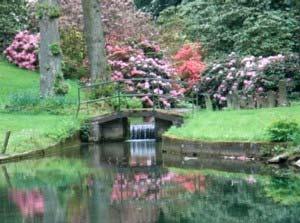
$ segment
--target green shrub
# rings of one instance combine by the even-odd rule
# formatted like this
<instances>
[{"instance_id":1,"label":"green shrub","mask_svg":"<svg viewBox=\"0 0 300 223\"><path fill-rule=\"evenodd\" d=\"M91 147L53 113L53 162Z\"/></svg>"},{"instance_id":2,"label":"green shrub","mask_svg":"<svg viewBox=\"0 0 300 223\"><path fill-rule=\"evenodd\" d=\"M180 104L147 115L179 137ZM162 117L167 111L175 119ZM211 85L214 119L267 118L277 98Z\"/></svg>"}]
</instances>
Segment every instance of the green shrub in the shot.
<instances>
[{"instance_id":1,"label":"green shrub","mask_svg":"<svg viewBox=\"0 0 300 223\"><path fill-rule=\"evenodd\" d=\"M88 73L88 67L86 61L85 61L87 57L87 52L84 38L83 33L76 28L72 27L64 30L61 30L61 47L63 54L63 69L64 77L67 78L79 79L85 77L87 77Z\"/></svg>"},{"instance_id":2,"label":"green shrub","mask_svg":"<svg viewBox=\"0 0 300 223\"><path fill-rule=\"evenodd\" d=\"M300 132L299 125L295 122L287 120L281 120L273 123L271 125L267 130L269 136L271 141L276 142L285 142L294 141L299 133Z\"/></svg>"},{"instance_id":3,"label":"green shrub","mask_svg":"<svg viewBox=\"0 0 300 223\"><path fill-rule=\"evenodd\" d=\"M2 53L5 48L9 45L16 34L20 31L24 30L28 28L28 13L25 1L23 0L11 0L3 1L5 0L0 0L0 52Z\"/></svg>"}]
</instances>

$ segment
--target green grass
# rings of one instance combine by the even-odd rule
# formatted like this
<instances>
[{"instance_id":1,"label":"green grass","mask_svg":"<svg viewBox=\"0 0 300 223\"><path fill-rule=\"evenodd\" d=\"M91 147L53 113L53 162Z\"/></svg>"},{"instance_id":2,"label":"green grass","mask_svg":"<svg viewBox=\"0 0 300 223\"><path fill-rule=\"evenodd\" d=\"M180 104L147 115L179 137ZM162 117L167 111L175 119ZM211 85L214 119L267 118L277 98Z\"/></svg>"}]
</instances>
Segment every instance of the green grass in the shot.
<instances>
[{"instance_id":1,"label":"green grass","mask_svg":"<svg viewBox=\"0 0 300 223\"><path fill-rule=\"evenodd\" d=\"M168 136L186 139L208 141L244 141L248 142L259 141L269 141L266 130L272 122L282 119L287 119L295 121L300 124L300 105L294 105L291 107L271 108L265 109L247 110L225 111L201 111L188 116L183 126L178 128L173 127L165 134Z\"/></svg>"},{"instance_id":2,"label":"green grass","mask_svg":"<svg viewBox=\"0 0 300 223\"><path fill-rule=\"evenodd\" d=\"M9 154L37 149L46 148L55 144L63 140L80 128L80 120L75 118L75 110L68 115L55 115L44 112L31 113L22 111L18 112L8 113L4 108L11 95L31 92L38 95L39 93L39 74L36 72L28 71L20 69L15 66L3 61L0 61L0 108L3 108L0 112L0 148L2 145L4 137L6 131L11 131L12 133L7 152ZM70 91L66 98L73 100L77 100L77 84L73 81L68 81L70 86Z\"/></svg>"},{"instance_id":3,"label":"green grass","mask_svg":"<svg viewBox=\"0 0 300 223\"><path fill-rule=\"evenodd\" d=\"M18 93L27 92L31 92L39 94L39 74L36 72L29 71L19 68L4 61L0 61L0 105L6 103L11 95ZM73 99L77 99L77 83L73 81L68 80L68 85L69 83L70 89L69 93L66 98Z\"/></svg>"}]
</instances>

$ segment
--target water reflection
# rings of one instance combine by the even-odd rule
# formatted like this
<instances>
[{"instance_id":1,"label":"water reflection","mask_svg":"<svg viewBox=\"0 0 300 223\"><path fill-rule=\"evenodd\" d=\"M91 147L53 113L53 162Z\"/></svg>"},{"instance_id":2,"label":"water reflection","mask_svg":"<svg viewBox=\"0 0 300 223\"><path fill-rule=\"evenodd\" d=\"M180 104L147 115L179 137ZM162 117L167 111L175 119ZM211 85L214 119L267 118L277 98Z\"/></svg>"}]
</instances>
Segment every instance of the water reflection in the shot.
<instances>
[{"instance_id":1,"label":"water reflection","mask_svg":"<svg viewBox=\"0 0 300 223\"><path fill-rule=\"evenodd\" d=\"M156 159L157 155L156 146L156 142L153 140L144 140L142 141L135 141L129 142L130 148L129 160L129 164L131 167L134 166L149 166L156 165Z\"/></svg>"},{"instance_id":2,"label":"water reflection","mask_svg":"<svg viewBox=\"0 0 300 223\"><path fill-rule=\"evenodd\" d=\"M182 164L182 159L176 162L167 155L163 155L153 141L121 144L109 144L93 146L69 153L64 157L55 157L7 165L0 175L0 223L36 222L51 223L63 223L126 222L130 223L149 222L247 222L299 222L300 204L300 178L297 174L278 176L263 175L262 167L260 169L262 175L258 175L253 169L246 165L245 170L239 169L240 173L228 172L221 172L214 170L194 170L182 168L188 164ZM189 166L205 165L205 159L190 162ZM178 168L167 167L170 163ZM239 164L233 162L234 167ZM219 169L224 164L220 163ZM224 166L229 168L229 163ZM251 174L246 173L251 170Z\"/></svg>"},{"instance_id":3,"label":"water reflection","mask_svg":"<svg viewBox=\"0 0 300 223\"><path fill-rule=\"evenodd\" d=\"M43 216L44 212L45 212L44 197L41 191L37 190L31 190L25 191L27 190L22 190L12 189L9 194L10 199L19 209L23 217L26 218L37 216Z\"/></svg>"}]
</instances>

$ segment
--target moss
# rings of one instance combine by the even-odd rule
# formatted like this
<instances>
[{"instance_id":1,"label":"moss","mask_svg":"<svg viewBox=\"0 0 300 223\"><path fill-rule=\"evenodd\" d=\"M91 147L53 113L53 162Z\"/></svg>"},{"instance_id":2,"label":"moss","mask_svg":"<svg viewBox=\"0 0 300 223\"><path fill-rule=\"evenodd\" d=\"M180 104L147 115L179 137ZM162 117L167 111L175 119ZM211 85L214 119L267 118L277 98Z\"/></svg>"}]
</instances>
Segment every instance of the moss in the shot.
<instances>
[{"instance_id":1,"label":"moss","mask_svg":"<svg viewBox=\"0 0 300 223\"><path fill-rule=\"evenodd\" d=\"M50 53L51 51L52 56L58 56L62 55L62 51L59 43L54 43L50 45L49 47Z\"/></svg>"}]
</instances>

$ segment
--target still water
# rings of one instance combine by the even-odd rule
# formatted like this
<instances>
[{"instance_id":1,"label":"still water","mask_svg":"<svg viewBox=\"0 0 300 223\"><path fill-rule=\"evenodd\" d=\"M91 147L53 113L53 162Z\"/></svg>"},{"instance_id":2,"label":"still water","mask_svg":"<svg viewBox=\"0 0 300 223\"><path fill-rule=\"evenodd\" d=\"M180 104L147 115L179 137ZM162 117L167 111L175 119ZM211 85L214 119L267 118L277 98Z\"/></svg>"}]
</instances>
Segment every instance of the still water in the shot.
<instances>
[{"instance_id":1,"label":"still water","mask_svg":"<svg viewBox=\"0 0 300 223\"><path fill-rule=\"evenodd\" d=\"M213 158L204 155L197 159L193 159L169 154L162 154L161 146L152 141L139 141L141 142L107 144L75 147L52 157L4 165L0 167L0 223L36 223L113 223L182 222L233 223L237 222L290 223L300 222L300 177L295 170L273 168L257 163L236 161Z\"/></svg>"}]
</instances>

